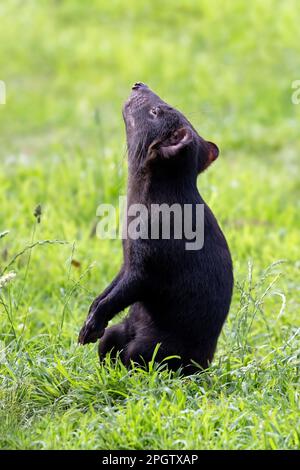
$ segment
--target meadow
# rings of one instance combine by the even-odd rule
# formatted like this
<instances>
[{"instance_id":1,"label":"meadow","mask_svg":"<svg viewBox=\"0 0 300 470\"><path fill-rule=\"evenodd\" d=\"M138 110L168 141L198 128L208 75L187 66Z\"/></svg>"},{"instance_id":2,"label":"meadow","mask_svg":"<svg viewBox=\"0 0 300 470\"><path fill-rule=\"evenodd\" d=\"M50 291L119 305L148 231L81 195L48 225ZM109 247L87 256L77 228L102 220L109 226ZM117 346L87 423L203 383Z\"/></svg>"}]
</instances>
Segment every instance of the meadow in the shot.
<instances>
[{"instance_id":1,"label":"meadow","mask_svg":"<svg viewBox=\"0 0 300 470\"><path fill-rule=\"evenodd\" d=\"M0 449L298 449L300 445L300 255L300 217L299 143L300 105L292 104L292 82L300 78L300 48L299 9L297 0L209 1L180 1L60 0L2 0L0 7L0 79L6 84L6 104L0 107ZM121 240L101 240L94 235L97 208L100 203L117 204L119 195L125 195L127 174L125 136L121 107L135 81L144 81L166 100L184 112L202 136L219 144L220 157L198 180L199 190L216 215L228 240L234 261L235 287L231 309L213 363L207 372L183 378L152 361L147 370L138 368L128 371L118 362L99 365L96 345L78 347L77 336L92 299L115 277L122 259Z\"/></svg>"}]
</instances>

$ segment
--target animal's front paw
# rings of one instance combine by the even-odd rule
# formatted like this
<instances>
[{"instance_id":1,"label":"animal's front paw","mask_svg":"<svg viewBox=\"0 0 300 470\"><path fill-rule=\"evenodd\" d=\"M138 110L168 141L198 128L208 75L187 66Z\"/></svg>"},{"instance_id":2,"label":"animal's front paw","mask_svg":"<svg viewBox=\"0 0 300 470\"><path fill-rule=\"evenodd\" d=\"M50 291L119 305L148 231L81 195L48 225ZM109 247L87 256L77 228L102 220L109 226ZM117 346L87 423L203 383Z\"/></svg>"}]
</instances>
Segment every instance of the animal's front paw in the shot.
<instances>
[{"instance_id":1,"label":"animal's front paw","mask_svg":"<svg viewBox=\"0 0 300 470\"><path fill-rule=\"evenodd\" d=\"M79 334L78 341L82 345L95 342L100 338L103 336L105 329L107 325L107 322L99 321L99 320L95 318L96 317L92 315L88 317Z\"/></svg>"}]
</instances>

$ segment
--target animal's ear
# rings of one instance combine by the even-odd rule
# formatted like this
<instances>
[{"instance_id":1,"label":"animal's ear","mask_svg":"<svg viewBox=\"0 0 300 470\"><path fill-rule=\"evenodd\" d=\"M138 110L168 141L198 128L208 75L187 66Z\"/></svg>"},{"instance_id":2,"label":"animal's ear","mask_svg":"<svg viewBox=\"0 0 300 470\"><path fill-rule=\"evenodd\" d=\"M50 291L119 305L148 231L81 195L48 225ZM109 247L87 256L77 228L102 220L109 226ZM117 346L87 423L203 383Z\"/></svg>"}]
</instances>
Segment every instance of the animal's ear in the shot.
<instances>
[{"instance_id":1,"label":"animal's ear","mask_svg":"<svg viewBox=\"0 0 300 470\"><path fill-rule=\"evenodd\" d=\"M186 127L178 129L168 138L160 142L156 146L156 148L159 152L164 158L170 158L174 156L180 152L184 148L191 143L193 139L193 135L192 130Z\"/></svg>"},{"instance_id":2,"label":"animal's ear","mask_svg":"<svg viewBox=\"0 0 300 470\"><path fill-rule=\"evenodd\" d=\"M217 159L219 154L219 149L216 144L213 143L213 142L207 141L205 143L205 152L204 158L202 157L200 162L199 165L199 170L197 171L201 172L203 171L211 165L211 163Z\"/></svg>"}]
</instances>

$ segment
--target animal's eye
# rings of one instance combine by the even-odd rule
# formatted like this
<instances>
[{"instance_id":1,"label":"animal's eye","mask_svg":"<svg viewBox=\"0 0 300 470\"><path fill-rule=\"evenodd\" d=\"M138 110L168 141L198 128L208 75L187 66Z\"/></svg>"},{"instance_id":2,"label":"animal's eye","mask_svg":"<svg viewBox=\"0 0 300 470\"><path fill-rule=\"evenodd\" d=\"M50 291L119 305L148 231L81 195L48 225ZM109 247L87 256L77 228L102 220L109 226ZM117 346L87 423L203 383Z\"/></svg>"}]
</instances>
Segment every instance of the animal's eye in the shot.
<instances>
[{"instance_id":1,"label":"animal's eye","mask_svg":"<svg viewBox=\"0 0 300 470\"><path fill-rule=\"evenodd\" d=\"M152 107L150 110L150 114L155 117L157 117L159 113L159 109L156 107Z\"/></svg>"}]
</instances>

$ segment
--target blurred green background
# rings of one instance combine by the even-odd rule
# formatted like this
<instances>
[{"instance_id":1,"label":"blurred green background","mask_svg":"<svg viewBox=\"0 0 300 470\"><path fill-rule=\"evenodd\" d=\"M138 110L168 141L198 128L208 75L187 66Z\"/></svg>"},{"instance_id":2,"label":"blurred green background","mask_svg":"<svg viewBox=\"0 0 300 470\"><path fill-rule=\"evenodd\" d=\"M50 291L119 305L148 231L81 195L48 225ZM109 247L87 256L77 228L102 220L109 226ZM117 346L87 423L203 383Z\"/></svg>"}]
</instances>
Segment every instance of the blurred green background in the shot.
<instances>
[{"instance_id":1,"label":"blurred green background","mask_svg":"<svg viewBox=\"0 0 300 470\"><path fill-rule=\"evenodd\" d=\"M67 240L69 245L42 245L26 251L7 269L17 274L15 280L0 290L1 352L1 373L0 446L14 448L94 447L115 448L295 448L299 447L299 268L300 219L299 138L300 105L292 104L292 82L300 78L300 53L299 6L297 0L211 1L157 1L3 0L0 5L0 79L6 83L6 104L0 107L0 231L9 230L9 234L0 240L0 274L21 249L39 240ZM98 369L95 347L81 348L76 347L77 334L91 300L117 273L122 257L120 240L100 240L92 235L99 203L117 203L120 194L125 194L127 173L125 138L121 107L135 81L144 81L163 98L186 114L203 137L216 142L221 151L219 159L199 180L199 189L221 223L233 255L236 283L231 312L219 345L211 380L206 387L199 378L189 383L165 376L137 374L129 377L123 369ZM42 205L42 224L36 223L33 213L38 204ZM199 410L206 419L195 416ZM194 399L201 389L204 395Z\"/></svg>"}]
</instances>

